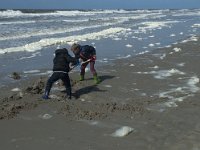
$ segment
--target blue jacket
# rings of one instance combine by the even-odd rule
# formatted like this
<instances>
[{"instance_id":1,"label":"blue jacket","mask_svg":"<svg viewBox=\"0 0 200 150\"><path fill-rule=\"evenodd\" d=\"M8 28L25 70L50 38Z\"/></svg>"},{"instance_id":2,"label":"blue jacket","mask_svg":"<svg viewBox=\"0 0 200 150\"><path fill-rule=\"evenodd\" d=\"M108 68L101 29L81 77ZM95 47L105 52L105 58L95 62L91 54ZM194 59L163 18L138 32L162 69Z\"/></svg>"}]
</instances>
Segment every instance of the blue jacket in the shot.
<instances>
[{"instance_id":1,"label":"blue jacket","mask_svg":"<svg viewBox=\"0 0 200 150\"><path fill-rule=\"evenodd\" d=\"M80 46L80 51L78 55L76 55L76 58L80 58L85 61L89 59L93 56L96 55L96 51L94 47L92 46L86 45L82 45L84 46Z\"/></svg>"}]
</instances>

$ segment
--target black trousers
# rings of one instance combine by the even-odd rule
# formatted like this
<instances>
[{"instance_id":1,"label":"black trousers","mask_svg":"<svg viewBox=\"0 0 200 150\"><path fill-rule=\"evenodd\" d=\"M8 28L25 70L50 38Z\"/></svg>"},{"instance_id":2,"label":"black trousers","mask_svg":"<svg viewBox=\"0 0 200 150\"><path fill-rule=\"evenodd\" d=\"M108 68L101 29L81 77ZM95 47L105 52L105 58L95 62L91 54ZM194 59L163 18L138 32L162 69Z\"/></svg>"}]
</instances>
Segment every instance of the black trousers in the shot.
<instances>
[{"instance_id":1,"label":"black trousers","mask_svg":"<svg viewBox=\"0 0 200 150\"><path fill-rule=\"evenodd\" d=\"M51 88L54 82L55 82L60 79L62 80L66 89L67 95L70 96L71 96L71 85L68 73L60 72L54 72L48 80L46 85L45 94L46 92L48 96L49 95Z\"/></svg>"}]
</instances>

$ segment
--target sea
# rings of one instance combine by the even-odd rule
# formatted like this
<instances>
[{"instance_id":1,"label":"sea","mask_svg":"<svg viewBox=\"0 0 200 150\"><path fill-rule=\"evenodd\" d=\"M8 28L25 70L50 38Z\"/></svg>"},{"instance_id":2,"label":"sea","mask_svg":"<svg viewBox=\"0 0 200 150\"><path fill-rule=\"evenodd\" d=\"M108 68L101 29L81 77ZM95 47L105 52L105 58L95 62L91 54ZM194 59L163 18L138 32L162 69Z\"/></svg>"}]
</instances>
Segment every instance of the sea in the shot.
<instances>
[{"instance_id":1,"label":"sea","mask_svg":"<svg viewBox=\"0 0 200 150\"><path fill-rule=\"evenodd\" d=\"M0 88L11 82L16 82L9 77L13 72L17 72L25 77L27 74L32 75L48 73L52 68L52 60L54 56L54 51L59 48L67 48L71 55L70 46L74 43L78 43L82 45L92 45L96 48L97 54L97 61L96 65L99 66L111 63L117 59L123 59L149 52L158 48L169 47L174 44L187 40L191 40L196 36L200 36L200 9L184 9L172 10L168 9L158 10L127 10L120 9L116 10L0 10Z\"/></svg>"}]
</instances>

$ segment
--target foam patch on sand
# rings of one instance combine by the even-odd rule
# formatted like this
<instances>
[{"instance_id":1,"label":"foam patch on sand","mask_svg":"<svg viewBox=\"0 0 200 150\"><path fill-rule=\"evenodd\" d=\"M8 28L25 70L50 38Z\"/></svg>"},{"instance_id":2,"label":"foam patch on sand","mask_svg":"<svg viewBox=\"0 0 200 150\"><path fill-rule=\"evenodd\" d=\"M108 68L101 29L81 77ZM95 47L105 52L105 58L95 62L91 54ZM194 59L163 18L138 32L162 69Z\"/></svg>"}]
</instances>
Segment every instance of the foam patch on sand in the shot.
<instances>
[{"instance_id":1,"label":"foam patch on sand","mask_svg":"<svg viewBox=\"0 0 200 150\"><path fill-rule=\"evenodd\" d=\"M133 46L131 44L127 44L126 47L131 48Z\"/></svg>"},{"instance_id":2,"label":"foam patch on sand","mask_svg":"<svg viewBox=\"0 0 200 150\"><path fill-rule=\"evenodd\" d=\"M171 52L168 54L173 54L174 52L177 53L182 51L182 49L180 48L175 47L174 49L173 47L173 52Z\"/></svg>"},{"instance_id":3,"label":"foam patch on sand","mask_svg":"<svg viewBox=\"0 0 200 150\"><path fill-rule=\"evenodd\" d=\"M150 74L154 74L154 78L159 79L164 79L168 77L170 77L174 75L184 75L185 73L173 68L169 70L163 70L155 71L151 71Z\"/></svg>"},{"instance_id":4,"label":"foam patch on sand","mask_svg":"<svg viewBox=\"0 0 200 150\"><path fill-rule=\"evenodd\" d=\"M181 67L185 66L185 63L181 63L177 64L177 66Z\"/></svg>"},{"instance_id":5,"label":"foam patch on sand","mask_svg":"<svg viewBox=\"0 0 200 150\"><path fill-rule=\"evenodd\" d=\"M167 91L161 92L158 94L159 98L165 98L166 100L165 102L157 104L152 105L147 108L149 110L155 110L161 112L166 111L164 110L168 107L176 107L178 106L177 102L181 102L190 97L194 96L194 94L198 92L200 89L197 85L199 82L199 78L197 76L193 76L186 80L183 80L183 85L179 87L170 89Z\"/></svg>"},{"instance_id":6,"label":"foam patch on sand","mask_svg":"<svg viewBox=\"0 0 200 150\"><path fill-rule=\"evenodd\" d=\"M122 137L126 136L135 130L131 127L127 126L122 126L122 127L118 129L113 133L112 132L111 136L116 137Z\"/></svg>"},{"instance_id":7,"label":"foam patch on sand","mask_svg":"<svg viewBox=\"0 0 200 150\"><path fill-rule=\"evenodd\" d=\"M174 75L184 75L185 73L178 70L178 69L173 68L169 70L160 70L156 71L144 72L136 72L139 74L153 74L154 76L154 78L159 79L167 79L165 78L170 77Z\"/></svg>"},{"instance_id":8,"label":"foam patch on sand","mask_svg":"<svg viewBox=\"0 0 200 150\"><path fill-rule=\"evenodd\" d=\"M148 68L157 69L160 67L156 65L157 66L150 67Z\"/></svg>"},{"instance_id":9,"label":"foam patch on sand","mask_svg":"<svg viewBox=\"0 0 200 150\"><path fill-rule=\"evenodd\" d=\"M176 35L175 34L171 34L170 37L175 37Z\"/></svg>"},{"instance_id":10,"label":"foam patch on sand","mask_svg":"<svg viewBox=\"0 0 200 150\"><path fill-rule=\"evenodd\" d=\"M177 47L173 49L175 52L180 52L181 50L181 48L177 48Z\"/></svg>"},{"instance_id":11,"label":"foam patch on sand","mask_svg":"<svg viewBox=\"0 0 200 150\"><path fill-rule=\"evenodd\" d=\"M184 40L181 42L179 43L186 43L192 41L198 41L199 37L193 36L189 38L185 40Z\"/></svg>"},{"instance_id":12,"label":"foam patch on sand","mask_svg":"<svg viewBox=\"0 0 200 150\"><path fill-rule=\"evenodd\" d=\"M150 47L154 47L155 45L151 43L152 44L147 45Z\"/></svg>"},{"instance_id":13,"label":"foam patch on sand","mask_svg":"<svg viewBox=\"0 0 200 150\"><path fill-rule=\"evenodd\" d=\"M163 53L160 57L160 59L164 59L166 56L165 52L164 55Z\"/></svg>"},{"instance_id":14,"label":"foam patch on sand","mask_svg":"<svg viewBox=\"0 0 200 150\"><path fill-rule=\"evenodd\" d=\"M118 56L117 59L123 59L130 58L131 57L130 53L129 55L123 56Z\"/></svg>"},{"instance_id":15,"label":"foam patch on sand","mask_svg":"<svg viewBox=\"0 0 200 150\"><path fill-rule=\"evenodd\" d=\"M104 58L102 59L95 60L98 62L105 63L107 63L111 60L113 59Z\"/></svg>"},{"instance_id":16,"label":"foam patch on sand","mask_svg":"<svg viewBox=\"0 0 200 150\"><path fill-rule=\"evenodd\" d=\"M104 85L104 87L109 88L113 87L110 85Z\"/></svg>"},{"instance_id":17,"label":"foam patch on sand","mask_svg":"<svg viewBox=\"0 0 200 150\"><path fill-rule=\"evenodd\" d=\"M16 92L18 92L22 90L18 88L14 88L12 89L11 90L11 91Z\"/></svg>"},{"instance_id":18,"label":"foam patch on sand","mask_svg":"<svg viewBox=\"0 0 200 150\"><path fill-rule=\"evenodd\" d=\"M136 55L142 55L149 52L148 50L141 52Z\"/></svg>"},{"instance_id":19,"label":"foam patch on sand","mask_svg":"<svg viewBox=\"0 0 200 150\"><path fill-rule=\"evenodd\" d=\"M39 118L46 120L48 120L52 118L53 116L49 114L45 114L43 115L39 115Z\"/></svg>"},{"instance_id":20,"label":"foam patch on sand","mask_svg":"<svg viewBox=\"0 0 200 150\"><path fill-rule=\"evenodd\" d=\"M112 39L116 41L122 40L122 38L116 38L118 37Z\"/></svg>"},{"instance_id":21,"label":"foam patch on sand","mask_svg":"<svg viewBox=\"0 0 200 150\"><path fill-rule=\"evenodd\" d=\"M158 58L163 59L167 56L166 55L165 52L164 54L154 54L152 55Z\"/></svg>"},{"instance_id":22,"label":"foam patch on sand","mask_svg":"<svg viewBox=\"0 0 200 150\"><path fill-rule=\"evenodd\" d=\"M136 66L133 64L128 65L131 67Z\"/></svg>"}]
</instances>

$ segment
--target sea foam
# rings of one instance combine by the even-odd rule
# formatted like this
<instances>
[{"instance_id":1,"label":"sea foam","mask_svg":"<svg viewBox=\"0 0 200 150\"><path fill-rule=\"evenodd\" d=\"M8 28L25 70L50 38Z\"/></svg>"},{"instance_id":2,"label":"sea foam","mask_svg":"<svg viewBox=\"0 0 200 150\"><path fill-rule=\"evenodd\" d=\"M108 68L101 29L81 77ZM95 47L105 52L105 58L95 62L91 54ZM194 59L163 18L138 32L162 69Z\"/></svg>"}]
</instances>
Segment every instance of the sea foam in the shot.
<instances>
[{"instance_id":1,"label":"sea foam","mask_svg":"<svg viewBox=\"0 0 200 150\"><path fill-rule=\"evenodd\" d=\"M77 41L89 40L101 38L110 37L114 36L114 34L127 32L125 31L128 29L122 28L110 28L97 32L89 33L81 35L71 36L60 38L46 38L41 40L37 42L33 42L25 45L24 46L14 47L2 49L0 49L0 54L3 54L9 52L13 52L24 51L33 52L39 50L40 50L44 47L59 44L66 43L70 44L76 40Z\"/></svg>"}]
</instances>

